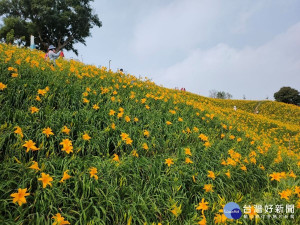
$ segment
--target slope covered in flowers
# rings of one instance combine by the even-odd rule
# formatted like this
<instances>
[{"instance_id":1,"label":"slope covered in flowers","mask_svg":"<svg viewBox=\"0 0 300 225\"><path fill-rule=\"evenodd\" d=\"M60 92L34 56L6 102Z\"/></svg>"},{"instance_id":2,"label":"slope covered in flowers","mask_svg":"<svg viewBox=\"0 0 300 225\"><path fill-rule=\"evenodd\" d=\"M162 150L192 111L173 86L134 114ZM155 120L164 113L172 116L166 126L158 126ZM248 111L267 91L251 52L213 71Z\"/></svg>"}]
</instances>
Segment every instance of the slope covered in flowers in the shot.
<instances>
[{"instance_id":1,"label":"slope covered in flowers","mask_svg":"<svg viewBox=\"0 0 300 225\"><path fill-rule=\"evenodd\" d=\"M266 117L266 119L271 119L291 124L300 125L299 122L300 114L299 107L294 105L282 103L280 102L275 102L268 100L261 101L245 100L229 100L211 99L214 103L215 104L223 107L230 108L232 109L235 105L238 109L251 113L259 114Z\"/></svg>"},{"instance_id":2,"label":"slope covered in flowers","mask_svg":"<svg viewBox=\"0 0 300 225\"><path fill-rule=\"evenodd\" d=\"M252 208L247 218L238 219L245 224L260 222L264 224L275 224L283 221L287 224L299 224L300 192L299 178L300 154L299 130L300 108L273 102L267 102L261 105L259 114L253 113L253 104L249 106L247 101L231 102L211 99L185 92L163 88L146 79L142 80L130 75L108 71L104 68L99 68L74 61L58 60L55 67L43 59L44 53L17 48L12 46L0 45L0 220L1 224L184 224L237 223L227 219L222 212L224 205L231 201ZM280 205L295 205L295 219L288 218L254 219L257 212L253 210L255 205ZM233 104L239 106L237 111L232 110ZM270 103L272 107L262 107ZM283 116L292 114L292 118Z\"/></svg>"}]
</instances>

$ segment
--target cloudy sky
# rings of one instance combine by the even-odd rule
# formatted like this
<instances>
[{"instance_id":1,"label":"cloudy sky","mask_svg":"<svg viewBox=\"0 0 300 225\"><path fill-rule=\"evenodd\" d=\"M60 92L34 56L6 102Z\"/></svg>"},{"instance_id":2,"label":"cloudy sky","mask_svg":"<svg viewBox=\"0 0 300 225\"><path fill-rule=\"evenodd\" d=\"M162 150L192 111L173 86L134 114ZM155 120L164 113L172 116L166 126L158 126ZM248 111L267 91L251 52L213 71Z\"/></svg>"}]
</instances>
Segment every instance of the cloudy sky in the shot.
<instances>
[{"instance_id":1,"label":"cloudy sky","mask_svg":"<svg viewBox=\"0 0 300 225\"><path fill-rule=\"evenodd\" d=\"M242 99L244 94L247 99L273 99L273 94L283 86L290 86L300 91L300 0L294 0L150 0L97 0L92 4L104 26L100 28L93 28L91 37L87 38L86 46L79 44L75 46L79 49L79 59L86 63L108 67L109 60L111 60L111 68L115 71L120 68L133 75L151 78L156 84L170 88L179 87L185 87L187 91L206 96L214 89L231 93L235 99ZM66 57L77 57L71 53L67 53Z\"/></svg>"}]
</instances>

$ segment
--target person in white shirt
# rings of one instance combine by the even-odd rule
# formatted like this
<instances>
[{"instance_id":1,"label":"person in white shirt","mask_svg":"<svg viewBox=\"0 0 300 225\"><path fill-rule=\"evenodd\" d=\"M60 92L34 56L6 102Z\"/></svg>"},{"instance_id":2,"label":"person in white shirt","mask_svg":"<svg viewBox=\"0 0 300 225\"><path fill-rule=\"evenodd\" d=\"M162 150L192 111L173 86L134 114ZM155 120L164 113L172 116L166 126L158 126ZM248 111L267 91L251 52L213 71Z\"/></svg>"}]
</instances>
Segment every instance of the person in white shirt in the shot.
<instances>
[{"instance_id":1,"label":"person in white shirt","mask_svg":"<svg viewBox=\"0 0 300 225\"><path fill-rule=\"evenodd\" d=\"M54 64L55 66L55 60L60 56L61 52L62 51L60 51L56 53L56 47L52 45L50 45L48 49L49 50L48 53L47 52L49 58Z\"/></svg>"}]
</instances>

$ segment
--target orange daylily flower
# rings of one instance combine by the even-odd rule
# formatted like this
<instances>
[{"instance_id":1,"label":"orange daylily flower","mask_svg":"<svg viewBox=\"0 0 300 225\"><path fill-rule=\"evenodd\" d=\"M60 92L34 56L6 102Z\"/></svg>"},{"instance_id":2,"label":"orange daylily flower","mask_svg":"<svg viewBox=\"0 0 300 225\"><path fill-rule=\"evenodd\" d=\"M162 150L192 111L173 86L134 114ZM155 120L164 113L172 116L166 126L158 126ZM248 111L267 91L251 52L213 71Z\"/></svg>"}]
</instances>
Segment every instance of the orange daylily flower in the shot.
<instances>
[{"instance_id":1,"label":"orange daylily flower","mask_svg":"<svg viewBox=\"0 0 300 225\"><path fill-rule=\"evenodd\" d=\"M20 135L22 139L24 137L21 127L17 126L15 128L17 129L13 132Z\"/></svg>"},{"instance_id":2,"label":"orange daylily flower","mask_svg":"<svg viewBox=\"0 0 300 225\"><path fill-rule=\"evenodd\" d=\"M43 176L37 180L43 181L42 182L43 184L43 188L46 188L47 184L48 185L52 187L52 183L50 183L54 180L53 179L49 174L42 173L41 175Z\"/></svg>"},{"instance_id":3,"label":"orange daylily flower","mask_svg":"<svg viewBox=\"0 0 300 225\"><path fill-rule=\"evenodd\" d=\"M71 178L71 177L68 173L69 170L68 170L64 171L64 173L62 179L58 182L62 183L66 180Z\"/></svg>"},{"instance_id":4,"label":"orange daylily flower","mask_svg":"<svg viewBox=\"0 0 300 225\"><path fill-rule=\"evenodd\" d=\"M173 163L174 165L173 159L169 158L167 159L165 159L165 164L169 165L167 166L170 167Z\"/></svg>"},{"instance_id":5,"label":"orange daylily flower","mask_svg":"<svg viewBox=\"0 0 300 225\"><path fill-rule=\"evenodd\" d=\"M209 207L208 208L208 203L207 201L206 203L204 198L202 198L201 203L200 201L198 205L196 205L196 210L202 210L202 214L203 212L203 211L207 210Z\"/></svg>"},{"instance_id":6,"label":"orange daylily flower","mask_svg":"<svg viewBox=\"0 0 300 225\"><path fill-rule=\"evenodd\" d=\"M64 217L62 217L60 213L57 213L56 215L51 218L55 219L55 222L51 225L65 225L70 224L69 222L64 219Z\"/></svg>"},{"instance_id":7,"label":"orange daylily flower","mask_svg":"<svg viewBox=\"0 0 300 225\"><path fill-rule=\"evenodd\" d=\"M91 179L93 176L97 181L98 179L97 172L97 168L93 167L90 168L90 173L89 171L90 175Z\"/></svg>"},{"instance_id":8,"label":"orange daylily flower","mask_svg":"<svg viewBox=\"0 0 300 225\"><path fill-rule=\"evenodd\" d=\"M36 151L40 149L35 146L36 143L31 140L28 141L25 141L25 144L23 146L27 148L26 151L27 153L29 150Z\"/></svg>"},{"instance_id":9,"label":"orange daylily flower","mask_svg":"<svg viewBox=\"0 0 300 225\"><path fill-rule=\"evenodd\" d=\"M87 134L86 133L82 136L83 140L90 140L92 138Z\"/></svg>"},{"instance_id":10,"label":"orange daylily flower","mask_svg":"<svg viewBox=\"0 0 300 225\"><path fill-rule=\"evenodd\" d=\"M35 161L31 161L33 162L33 166L32 164L29 168L37 170L41 170L40 169L37 162Z\"/></svg>"},{"instance_id":11,"label":"orange daylily flower","mask_svg":"<svg viewBox=\"0 0 300 225\"><path fill-rule=\"evenodd\" d=\"M51 135L54 135L54 133L53 133L51 128L49 127L45 128L44 128L42 133L46 134L47 138Z\"/></svg>"},{"instance_id":12,"label":"orange daylily flower","mask_svg":"<svg viewBox=\"0 0 300 225\"><path fill-rule=\"evenodd\" d=\"M17 193L14 193L9 196L13 197L13 203L17 202L19 205L20 207L21 205L26 203L26 199L25 197L30 195L30 193L25 193L27 192L27 188L23 189L19 188Z\"/></svg>"}]
</instances>

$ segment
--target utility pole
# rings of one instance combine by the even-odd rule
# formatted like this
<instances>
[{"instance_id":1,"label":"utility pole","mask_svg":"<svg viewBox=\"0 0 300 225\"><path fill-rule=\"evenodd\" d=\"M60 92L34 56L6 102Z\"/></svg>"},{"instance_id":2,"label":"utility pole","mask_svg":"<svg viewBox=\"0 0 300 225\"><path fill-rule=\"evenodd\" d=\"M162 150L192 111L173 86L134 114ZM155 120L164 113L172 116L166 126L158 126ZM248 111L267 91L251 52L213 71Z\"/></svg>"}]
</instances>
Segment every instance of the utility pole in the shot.
<instances>
[{"instance_id":1,"label":"utility pole","mask_svg":"<svg viewBox=\"0 0 300 225\"><path fill-rule=\"evenodd\" d=\"M111 60L109 60L109 71L110 69L110 64Z\"/></svg>"}]
</instances>

